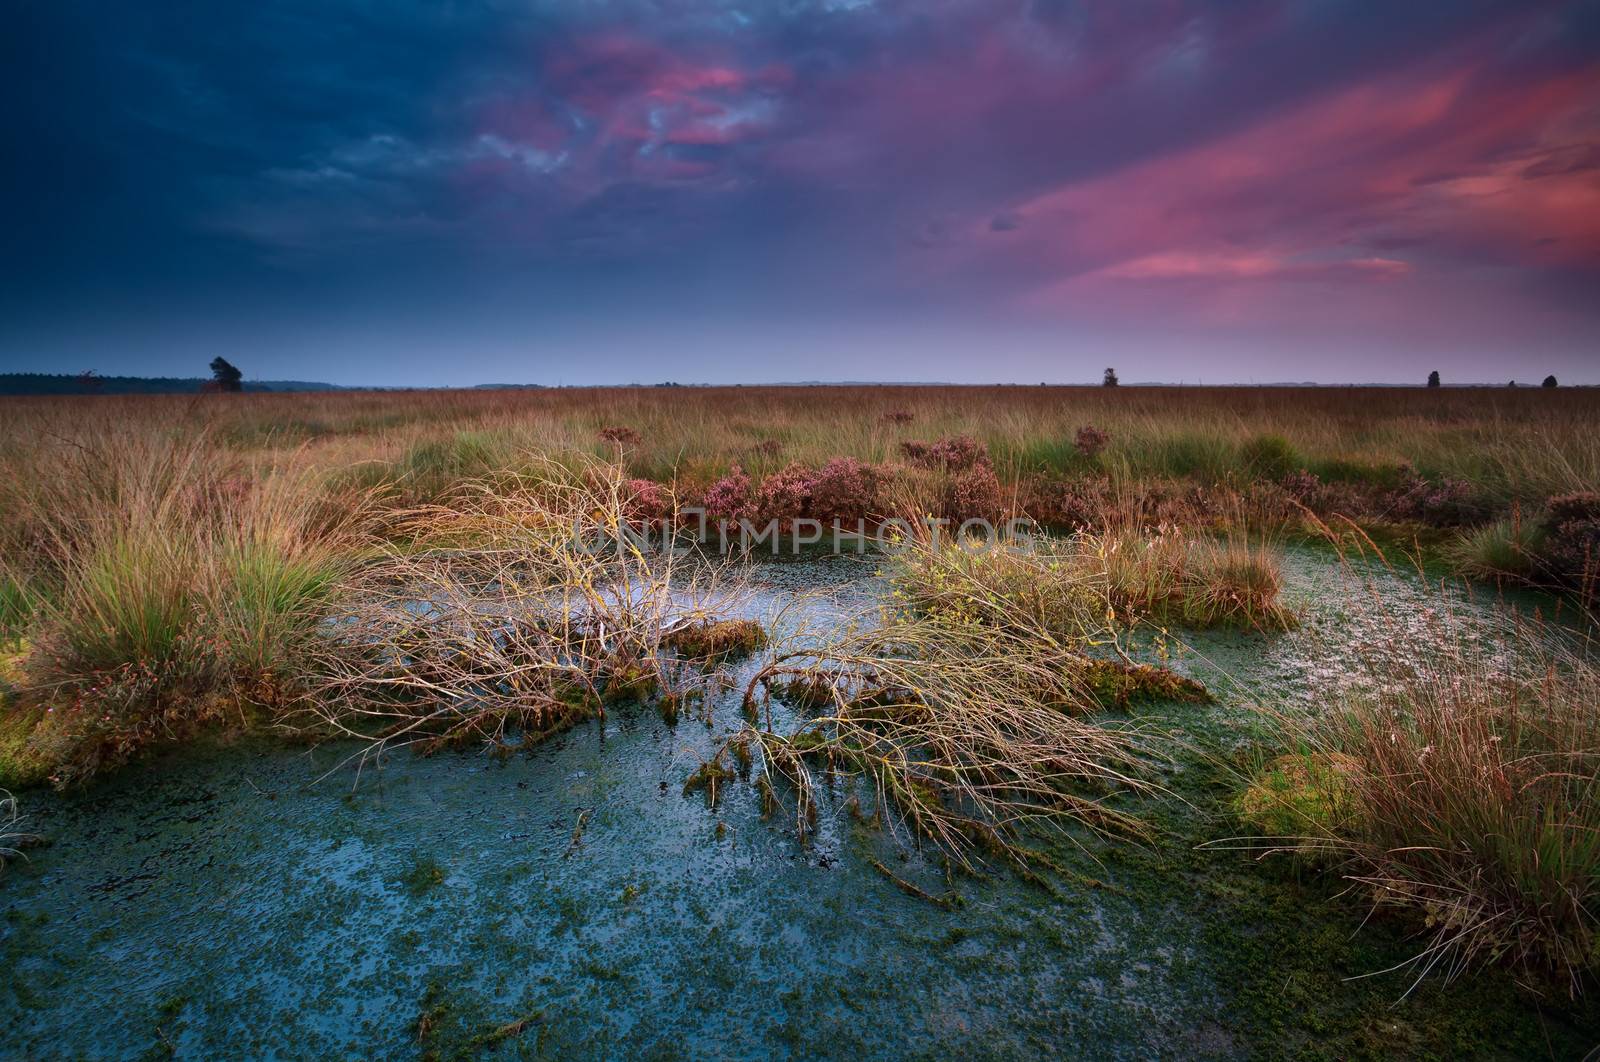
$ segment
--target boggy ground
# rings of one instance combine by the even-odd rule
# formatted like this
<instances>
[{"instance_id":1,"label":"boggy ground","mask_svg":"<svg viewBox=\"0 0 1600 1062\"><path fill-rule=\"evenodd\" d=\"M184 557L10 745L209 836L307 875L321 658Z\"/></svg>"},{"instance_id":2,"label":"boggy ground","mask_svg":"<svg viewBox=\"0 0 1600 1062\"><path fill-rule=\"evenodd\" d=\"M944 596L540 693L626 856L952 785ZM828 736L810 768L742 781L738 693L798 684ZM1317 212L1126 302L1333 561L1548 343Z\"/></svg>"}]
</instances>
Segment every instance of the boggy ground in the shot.
<instances>
[{"instance_id":1,"label":"boggy ground","mask_svg":"<svg viewBox=\"0 0 1600 1062\"><path fill-rule=\"evenodd\" d=\"M773 991L806 992L795 1005L838 1042L900 1054L963 1041L980 1054L1068 1046L1063 1029L1140 1053L1524 1053L1592 1038L1595 877L1593 663L1581 651L1511 685L1474 667L1438 672L1454 701L1402 676L1432 603L1378 604L1403 649L1375 673L1339 638L1313 647L1304 620L1370 613L1371 585L1321 581L1302 610L1283 600L1275 550L1250 532L1319 529L1456 543L1446 555L1562 584L1569 596L1542 606L1574 617L1592 574L1594 438L1580 429L1586 395L1335 395L1284 391L1293 418L1249 392L868 389L297 397L330 417L313 433L252 432L290 409L248 401L21 403L1 442L0 787L53 783L64 795L22 792L23 825L0 825L0 849L23 848L34 831L57 843L7 870L6 896L89 897L81 907L13 907L6 931L23 1034L42 1045L61 1028L61 995L119 967L145 1011L108 1011L108 1035L127 1044L218 1044L238 1032L233 1014L310 1014L283 1052L359 1051L352 1030L389 1044L397 1008L421 1047L662 1046L637 1026L650 1014L709 1044L834 1043L769 1021ZM830 640L808 661L769 629L693 660L710 598L683 615L677 586L639 557L620 568L563 547L562 527L655 521L673 500L749 517L1018 514L1091 531L1026 562L919 554L892 567L890 618ZM754 927L729 954L764 979L616 963L574 966L561 933L612 902L620 913L585 950L631 935L687 955L710 928ZM900 928L983 909L999 927L930 971L927 949L846 937L863 897L886 897ZM572 1013L632 965L652 987L687 978L700 994L747 985L738 1030L660 996L612 1021ZM401 761L342 805L311 784L340 761L416 738L426 747L532 751L527 759ZM1469 979L1422 981L1410 1025L1372 1025L1416 973L1345 984L1470 927ZM1201 676L1220 702L1118 654L1161 665L1188 640L1216 661L1237 648L1202 627L1247 647L1226 671L1261 693L1245 700L1223 674ZM355 739L302 760L256 746L143 761L252 732ZM648 845L623 836L617 866L580 862L616 816L655 830ZM1449 729L1451 756L1381 738L1394 718L1409 730L1422 714ZM907 1017L887 1032L833 1006L864 993ZM826 908L803 873L783 901L777 867L839 872ZM527 853L524 817L568 783L569 802L546 808L547 844ZM1375 890L1398 884L1405 900L1376 910L1373 932L1345 939ZM206 955L201 980L159 958L175 939ZM293 964L328 954L328 938L354 963L320 980ZM1300 815L1304 836L1216 846ZM776 962L826 941L799 988ZM1361 676L1404 680L1398 704L1363 696ZM390 782L414 795L398 825L380 821ZM516 775L491 817L474 785ZM640 850L694 890L638 873ZM422 838L456 837L477 855L438 850ZM1271 998L1305 985L1303 1015ZM1344 815L1347 791L1381 814ZM1008 869L968 881L979 857ZM699 431L720 456L694 460ZM1492 886L1452 900L1463 879ZM1412 758L1387 773L1391 744ZM1517 839L1479 852L1474 837Z\"/></svg>"},{"instance_id":2,"label":"boggy ground","mask_svg":"<svg viewBox=\"0 0 1600 1062\"><path fill-rule=\"evenodd\" d=\"M847 787L823 789L816 830L803 846L779 817L764 818L755 784L734 780L713 809L682 782L742 720L736 689L722 695L710 726L687 716L671 726L649 707L619 708L512 759L472 752L393 757L352 792L348 772L325 778L349 746L300 753L260 740L195 747L135 765L93 789L30 800L28 826L55 839L7 872L0 946L10 976L0 999L11 1051L213 1056L228 1048L283 1055L677 1056L693 1051L755 1057L1152 1057L1579 1057L1600 1031L1593 1003L1530 994L1494 968L1448 984L1435 976L1408 994L1408 972L1369 977L1416 954L1412 923L1382 914L1364 926L1365 903L1300 863L1206 846L1242 830L1231 804L1269 732L1256 701L1286 695L1310 713L1333 684L1328 647L1387 643L1332 553L1294 549L1285 558L1286 599L1301 620L1291 633L1216 629L1167 661L1215 690L1217 703L1145 702L1129 717L1173 751L1161 787L1118 804L1157 829L1139 844L1076 831L1041 841L1060 869L1030 880L1000 868L947 878L935 848L899 848L851 816ZM876 559L846 557L761 566L749 615L765 615L799 591L830 590L788 621L818 624L891 596ZM1412 578L1371 571L1391 611L1421 616L1433 600ZM943 905L909 895L871 865L876 859L896 877L957 901ZM781 728L803 718L775 701Z\"/></svg>"}]
</instances>

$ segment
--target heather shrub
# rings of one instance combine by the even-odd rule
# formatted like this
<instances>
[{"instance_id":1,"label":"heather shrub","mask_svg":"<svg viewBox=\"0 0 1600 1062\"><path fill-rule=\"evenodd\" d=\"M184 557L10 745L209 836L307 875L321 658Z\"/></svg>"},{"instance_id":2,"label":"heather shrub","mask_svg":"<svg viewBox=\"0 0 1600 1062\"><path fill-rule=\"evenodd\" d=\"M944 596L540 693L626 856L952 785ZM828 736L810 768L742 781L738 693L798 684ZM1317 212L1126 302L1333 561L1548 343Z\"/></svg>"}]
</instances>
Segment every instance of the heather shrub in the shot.
<instances>
[{"instance_id":1,"label":"heather shrub","mask_svg":"<svg viewBox=\"0 0 1600 1062\"><path fill-rule=\"evenodd\" d=\"M1392 519L1415 521L1433 526L1445 527L1456 526L1469 522L1481 513L1481 506L1476 504L1471 486L1464 481L1447 479L1434 483L1407 468L1400 485L1385 498L1385 515Z\"/></svg>"},{"instance_id":2,"label":"heather shrub","mask_svg":"<svg viewBox=\"0 0 1600 1062\"><path fill-rule=\"evenodd\" d=\"M970 436L961 435L940 439L929 449L928 459L931 463L942 467L949 471L965 471L981 466L988 467L989 455L986 445Z\"/></svg>"},{"instance_id":3,"label":"heather shrub","mask_svg":"<svg viewBox=\"0 0 1600 1062\"><path fill-rule=\"evenodd\" d=\"M903 442L900 448L902 455L910 462L924 468L941 469L952 472L964 472L977 466L989 464L989 454L986 446L980 441L970 436L962 435L942 438L931 444L914 441Z\"/></svg>"},{"instance_id":4,"label":"heather shrub","mask_svg":"<svg viewBox=\"0 0 1600 1062\"><path fill-rule=\"evenodd\" d=\"M763 478L752 499L750 509L755 520L762 523L776 520L780 526L789 526L796 520L811 515L817 473L796 462Z\"/></svg>"},{"instance_id":5,"label":"heather shrub","mask_svg":"<svg viewBox=\"0 0 1600 1062\"><path fill-rule=\"evenodd\" d=\"M637 521L657 521L665 518L672 512L672 506L664 487L652 480L641 478L631 478L623 486L623 511L629 519Z\"/></svg>"},{"instance_id":6,"label":"heather shrub","mask_svg":"<svg viewBox=\"0 0 1600 1062\"><path fill-rule=\"evenodd\" d=\"M1074 439L1074 447L1083 457L1092 460L1100 454L1109 442L1110 434L1093 426L1082 426L1077 429Z\"/></svg>"},{"instance_id":7,"label":"heather shrub","mask_svg":"<svg viewBox=\"0 0 1600 1062\"><path fill-rule=\"evenodd\" d=\"M1283 477L1281 484L1285 491L1296 500L1313 508L1312 502L1323 490L1321 479L1314 473L1304 469L1300 469L1289 473Z\"/></svg>"},{"instance_id":8,"label":"heather shrub","mask_svg":"<svg viewBox=\"0 0 1600 1062\"><path fill-rule=\"evenodd\" d=\"M1104 479L1040 479L1030 483L1024 509L1031 518L1048 527L1090 530L1104 525L1107 513L1114 503L1111 487Z\"/></svg>"},{"instance_id":9,"label":"heather shrub","mask_svg":"<svg viewBox=\"0 0 1600 1062\"><path fill-rule=\"evenodd\" d=\"M950 478L945 490L942 516L956 523L971 519L997 520L1003 506L1001 485L992 468L985 462L971 466Z\"/></svg>"},{"instance_id":10,"label":"heather shrub","mask_svg":"<svg viewBox=\"0 0 1600 1062\"><path fill-rule=\"evenodd\" d=\"M1551 498L1547 503L1543 524L1544 539L1541 551L1541 563L1550 575L1564 585L1587 596L1594 596L1600 579L1600 493L1580 492Z\"/></svg>"},{"instance_id":11,"label":"heather shrub","mask_svg":"<svg viewBox=\"0 0 1600 1062\"><path fill-rule=\"evenodd\" d=\"M703 506L709 516L716 519L735 520L743 517L749 511L751 490L751 479L738 465L734 465L728 474L715 481L705 492Z\"/></svg>"},{"instance_id":12,"label":"heather shrub","mask_svg":"<svg viewBox=\"0 0 1600 1062\"><path fill-rule=\"evenodd\" d=\"M876 515L880 512L880 495L884 474L876 467L853 458L841 457L830 460L816 475L811 487L811 515L820 520L856 521Z\"/></svg>"}]
</instances>

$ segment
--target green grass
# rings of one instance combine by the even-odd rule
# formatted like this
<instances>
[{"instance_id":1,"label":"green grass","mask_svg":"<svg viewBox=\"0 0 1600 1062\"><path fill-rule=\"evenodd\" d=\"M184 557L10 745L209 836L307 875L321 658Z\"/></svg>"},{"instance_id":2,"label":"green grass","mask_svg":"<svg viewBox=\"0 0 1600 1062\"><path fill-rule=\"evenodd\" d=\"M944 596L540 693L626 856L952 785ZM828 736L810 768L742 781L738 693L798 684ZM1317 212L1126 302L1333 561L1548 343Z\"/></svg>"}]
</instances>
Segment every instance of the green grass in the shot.
<instances>
[{"instance_id":1,"label":"green grass","mask_svg":"<svg viewBox=\"0 0 1600 1062\"><path fill-rule=\"evenodd\" d=\"M1464 531L1446 547L1446 555L1456 569L1471 576L1488 579L1505 578L1526 579L1534 576L1544 535L1543 528L1534 521L1524 520L1514 516Z\"/></svg>"}]
</instances>

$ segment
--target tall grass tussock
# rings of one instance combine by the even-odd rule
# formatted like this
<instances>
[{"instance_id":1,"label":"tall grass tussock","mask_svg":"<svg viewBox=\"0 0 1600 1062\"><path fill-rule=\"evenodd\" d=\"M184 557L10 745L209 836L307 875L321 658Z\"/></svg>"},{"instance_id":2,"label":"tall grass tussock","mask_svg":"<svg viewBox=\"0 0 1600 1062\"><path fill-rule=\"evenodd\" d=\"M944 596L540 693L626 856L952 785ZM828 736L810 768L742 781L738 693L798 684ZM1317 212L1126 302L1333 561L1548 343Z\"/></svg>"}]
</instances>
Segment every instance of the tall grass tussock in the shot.
<instances>
[{"instance_id":1,"label":"tall grass tussock","mask_svg":"<svg viewBox=\"0 0 1600 1062\"><path fill-rule=\"evenodd\" d=\"M1287 744L1297 750L1266 765L1238 801L1241 817L1268 837L1257 843L1269 850L1290 850L1337 871L1367 895L1377 911L1403 913L1425 941L1412 963L1418 977L1438 967L1450 975L1485 964L1508 964L1536 983L1554 978L1575 994L1600 962L1600 673L1590 645L1532 620L1511 621L1496 645L1468 638L1442 599L1426 631L1395 623L1382 644L1356 660L1360 683L1315 718L1273 714Z\"/></svg>"}]
</instances>

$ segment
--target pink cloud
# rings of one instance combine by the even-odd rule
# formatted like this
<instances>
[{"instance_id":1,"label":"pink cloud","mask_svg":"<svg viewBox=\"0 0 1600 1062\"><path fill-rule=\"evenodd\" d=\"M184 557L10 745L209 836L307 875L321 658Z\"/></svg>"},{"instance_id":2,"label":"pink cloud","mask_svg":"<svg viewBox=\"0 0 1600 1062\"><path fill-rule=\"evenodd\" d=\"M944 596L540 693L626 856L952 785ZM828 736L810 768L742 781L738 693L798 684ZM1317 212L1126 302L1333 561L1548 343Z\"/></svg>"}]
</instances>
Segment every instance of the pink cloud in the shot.
<instances>
[{"instance_id":1,"label":"pink cloud","mask_svg":"<svg viewBox=\"0 0 1600 1062\"><path fill-rule=\"evenodd\" d=\"M1151 311L1215 320L1218 306L1268 305L1271 295L1234 292L1243 285L1277 292L1285 282L1353 292L1455 268L1463 260L1475 265L1593 264L1600 259L1600 182L1589 160L1597 138L1581 116L1600 101L1600 72L1591 71L1511 84L1495 82L1471 64L1450 69L1414 71L1330 93L1217 139L995 207L956 226L956 237L911 264L915 276L967 279L980 288L993 277L1008 278L1022 306L1100 309L1126 301Z\"/></svg>"}]
</instances>

